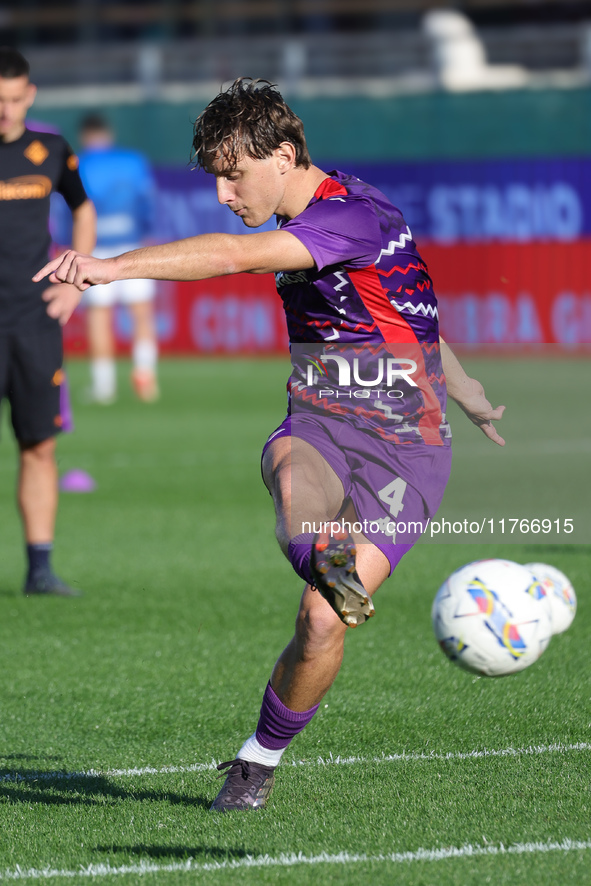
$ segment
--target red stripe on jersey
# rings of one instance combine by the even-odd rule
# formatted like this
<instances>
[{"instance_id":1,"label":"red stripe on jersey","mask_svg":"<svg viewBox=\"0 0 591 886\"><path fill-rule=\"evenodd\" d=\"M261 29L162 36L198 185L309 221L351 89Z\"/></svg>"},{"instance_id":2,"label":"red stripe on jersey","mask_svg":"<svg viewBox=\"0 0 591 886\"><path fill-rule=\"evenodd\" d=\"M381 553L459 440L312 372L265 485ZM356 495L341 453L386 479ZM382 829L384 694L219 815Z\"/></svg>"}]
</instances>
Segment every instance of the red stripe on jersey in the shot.
<instances>
[{"instance_id":1,"label":"red stripe on jersey","mask_svg":"<svg viewBox=\"0 0 591 886\"><path fill-rule=\"evenodd\" d=\"M318 199L324 199L336 196L346 196L348 192L344 185L329 177L323 180L315 192L314 197Z\"/></svg>"},{"instance_id":2,"label":"red stripe on jersey","mask_svg":"<svg viewBox=\"0 0 591 886\"><path fill-rule=\"evenodd\" d=\"M443 445L440 435L439 428L442 418L440 405L434 390L428 382L423 358L417 338L407 321L392 305L388 296L382 285L375 266L371 265L363 269L355 270L348 270L349 277L372 319L376 322L386 344L414 344L413 355L417 357L418 384L423 395L425 406L425 413L419 420L418 427L422 438L427 445Z\"/></svg>"},{"instance_id":3,"label":"red stripe on jersey","mask_svg":"<svg viewBox=\"0 0 591 886\"><path fill-rule=\"evenodd\" d=\"M370 315L377 324L386 343L417 343L417 338L406 320L392 305L386 291L383 287L377 271L373 264L365 268L357 270L347 270L349 277Z\"/></svg>"}]
</instances>

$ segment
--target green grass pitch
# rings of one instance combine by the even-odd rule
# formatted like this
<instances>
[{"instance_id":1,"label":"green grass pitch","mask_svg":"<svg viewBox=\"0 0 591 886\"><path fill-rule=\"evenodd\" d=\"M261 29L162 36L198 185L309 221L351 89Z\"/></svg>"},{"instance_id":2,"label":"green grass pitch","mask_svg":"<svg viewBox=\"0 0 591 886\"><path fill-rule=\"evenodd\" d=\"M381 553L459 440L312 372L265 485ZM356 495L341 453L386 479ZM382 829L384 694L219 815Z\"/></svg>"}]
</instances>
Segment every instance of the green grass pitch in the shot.
<instances>
[{"instance_id":1,"label":"green grass pitch","mask_svg":"<svg viewBox=\"0 0 591 886\"><path fill-rule=\"evenodd\" d=\"M109 409L83 404L88 369L83 362L69 364L77 429L59 442L60 471L82 467L98 481L95 493L61 498L54 563L58 573L85 592L80 599L26 599L21 593L24 566L23 547L14 501L14 448L4 415L0 456L1 565L0 882L189 884L393 884L421 886L591 883L590 545L544 537L417 545L376 597L376 618L348 636L344 668L313 722L286 752L269 808L254 814L213 815L207 810L219 787L211 761L229 760L256 723L260 699L276 656L290 637L301 585L275 544L271 501L259 477L259 453L266 436L283 419L287 360L169 360L162 364L162 400L149 406L135 402L128 390L127 366L120 364L120 401ZM496 402L507 401L505 451L495 448L456 411L451 413L459 454L443 512L449 515L540 516L539 510L573 516L583 537L589 514L589 362L575 360L496 360L466 362ZM570 576L578 594L579 612L569 632L554 638L539 662L516 676L493 680L473 677L448 662L435 643L430 624L430 603L444 578L463 563L488 555L551 562Z\"/></svg>"}]
</instances>

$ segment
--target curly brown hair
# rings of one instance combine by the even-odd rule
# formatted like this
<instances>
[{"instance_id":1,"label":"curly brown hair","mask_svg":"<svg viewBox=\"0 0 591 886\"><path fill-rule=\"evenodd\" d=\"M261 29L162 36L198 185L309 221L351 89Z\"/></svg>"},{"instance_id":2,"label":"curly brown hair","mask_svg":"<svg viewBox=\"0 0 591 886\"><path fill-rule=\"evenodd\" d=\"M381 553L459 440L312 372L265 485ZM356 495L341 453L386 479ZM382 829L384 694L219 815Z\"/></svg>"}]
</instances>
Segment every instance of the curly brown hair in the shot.
<instances>
[{"instance_id":1,"label":"curly brown hair","mask_svg":"<svg viewBox=\"0 0 591 886\"><path fill-rule=\"evenodd\" d=\"M288 106L275 86L264 79L238 78L230 87L211 101L195 122L192 159L196 168L211 170L213 162L217 157L223 157L225 167L233 170L244 155L260 160L269 157L282 142L289 142L294 146L296 154L296 165L309 169L311 162L301 121Z\"/></svg>"}]
</instances>

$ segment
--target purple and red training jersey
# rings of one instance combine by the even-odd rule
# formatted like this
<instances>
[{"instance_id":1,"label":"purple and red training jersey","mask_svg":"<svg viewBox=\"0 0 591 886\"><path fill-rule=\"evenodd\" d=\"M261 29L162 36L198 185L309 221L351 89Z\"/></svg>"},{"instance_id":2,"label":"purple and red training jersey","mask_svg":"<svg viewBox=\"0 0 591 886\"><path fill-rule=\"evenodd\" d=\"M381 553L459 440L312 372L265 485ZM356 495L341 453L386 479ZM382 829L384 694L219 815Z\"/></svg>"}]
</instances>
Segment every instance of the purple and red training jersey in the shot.
<instances>
[{"instance_id":1,"label":"purple and red training jersey","mask_svg":"<svg viewBox=\"0 0 591 886\"><path fill-rule=\"evenodd\" d=\"M292 220L278 219L279 227L297 237L307 248L317 264L314 269L276 274L276 285L285 307L294 370L290 382L291 411L342 416L363 430L368 430L395 444L419 443L442 446L449 442L449 429L445 420L446 394L440 355L437 303L431 279L402 215L379 190L352 176L333 171L320 185L307 207Z\"/></svg>"}]
</instances>

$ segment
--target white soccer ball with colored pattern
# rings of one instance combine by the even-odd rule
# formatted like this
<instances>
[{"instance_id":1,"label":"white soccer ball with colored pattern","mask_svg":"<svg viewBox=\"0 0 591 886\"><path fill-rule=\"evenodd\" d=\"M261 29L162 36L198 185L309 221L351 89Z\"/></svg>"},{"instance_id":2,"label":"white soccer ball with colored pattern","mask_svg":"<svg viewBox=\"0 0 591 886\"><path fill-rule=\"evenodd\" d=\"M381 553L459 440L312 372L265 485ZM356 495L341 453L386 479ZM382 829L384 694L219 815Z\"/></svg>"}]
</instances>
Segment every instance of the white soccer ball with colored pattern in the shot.
<instances>
[{"instance_id":1,"label":"white soccer ball with colored pattern","mask_svg":"<svg viewBox=\"0 0 591 886\"><path fill-rule=\"evenodd\" d=\"M571 624L575 616L577 607L577 598L573 587L567 576L555 567L544 563L530 563L526 564L535 578L543 584L551 606L552 626L553 635L564 632Z\"/></svg>"},{"instance_id":2,"label":"white soccer ball with colored pattern","mask_svg":"<svg viewBox=\"0 0 591 886\"><path fill-rule=\"evenodd\" d=\"M500 676L512 674L526 668L538 659L547 647L553 633L550 605L545 587L526 566L508 560L491 559L472 562L455 571L441 586L435 598L432 609L432 619L435 635L445 655L459 667L482 676Z\"/></svg>"}]
</instances>

